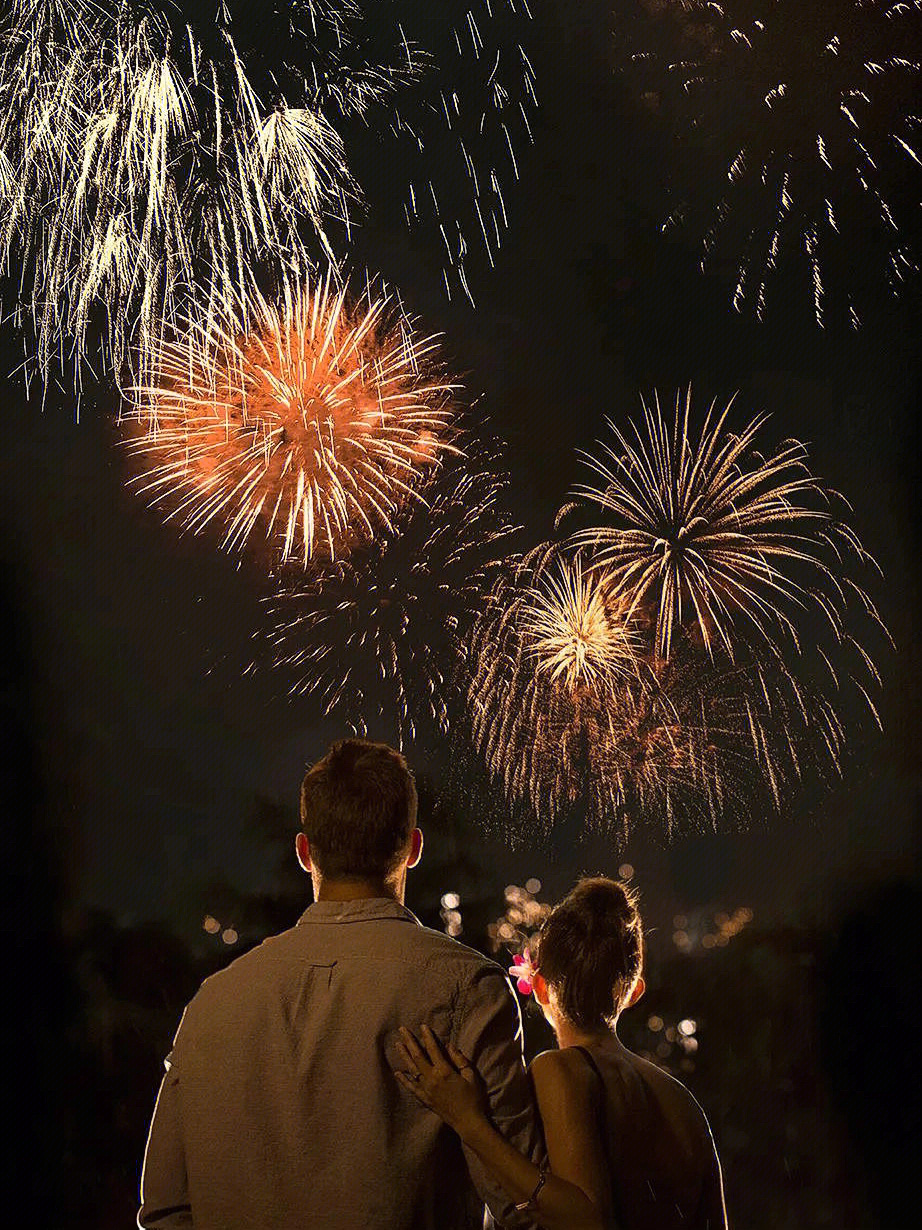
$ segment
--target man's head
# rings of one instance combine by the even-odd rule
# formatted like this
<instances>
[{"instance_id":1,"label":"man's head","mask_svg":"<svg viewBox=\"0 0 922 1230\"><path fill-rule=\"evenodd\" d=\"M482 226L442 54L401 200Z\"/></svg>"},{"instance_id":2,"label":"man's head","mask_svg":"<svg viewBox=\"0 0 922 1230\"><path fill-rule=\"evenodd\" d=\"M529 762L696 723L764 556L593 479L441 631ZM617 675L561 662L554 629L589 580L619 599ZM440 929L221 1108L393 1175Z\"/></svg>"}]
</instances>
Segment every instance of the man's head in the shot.
<instances>
[{"instance_id":1,"label":"man's head","mask_svg":"<svg viewBox=\"0 0 922 1230\"><path fill-rule=\"evenodd\" d=\"M415 784L402 755L388 746L359 739L340 740L305 774L300 791L300 816L302 832L298 834L297 851L302 866L312 874L316 893L322 880L327 885L342 882L388 885L395 894L402 896L406 867L415 865L421 852L422 836L416 827L417 799Z\"/></svg>"}]
</instances>

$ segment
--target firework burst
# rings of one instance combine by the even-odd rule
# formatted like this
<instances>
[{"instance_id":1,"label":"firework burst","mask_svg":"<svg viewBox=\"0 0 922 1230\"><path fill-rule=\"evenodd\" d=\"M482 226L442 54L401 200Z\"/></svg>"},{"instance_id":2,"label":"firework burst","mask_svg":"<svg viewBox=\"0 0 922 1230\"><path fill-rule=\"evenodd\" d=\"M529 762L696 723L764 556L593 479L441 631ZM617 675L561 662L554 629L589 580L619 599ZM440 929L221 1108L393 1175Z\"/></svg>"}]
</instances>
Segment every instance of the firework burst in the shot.
<instances>
[{"instance_id":1,"label":"firework burst","mask_svg":"<svg viewBox=\"0 0 922 1230\"><path fill-rule=\"evenodd\" d=\"M242 286L254 268L270 269L278 276L304 265L311 243L316 254L331 251L325 228L331 220L344 218L352 188L341 139L323 113L303 99L259 98L229 30L218 21L206 43L192 26L175 28L155 9L109 0L63 5L40 1L14 10L0 39L0 152L9 169L0 218L0 252L7 267L21 267L18 308L32 318L37 335L39 364L45 375L54 360L90 358L91 341L105 362L122 371L129 354L152 354L182 304L195 303L195 315L208 313L213 301Z\"/></svg>"},{"instance_id":2,"label":"firework burst","mask_svg":"<svg viewBox=\"0 0 922 1230\"><path fill-rule=\"evenodd\" d=\"M671 830L678 810L684 816L714 815L715 805L735 789L737 779L729 772L738 747L751 748L750 734L726 705L721 688L729 679L710 670L702 677L663 663L645 661L642 623L628 620L607 576L582 572L574 562L559 561L556 548L545 546L531 553L498 580L472 634L468 699L474 739L492 778L501 783L511 807L524 805L549 826L569 812L581 812L588 826L624 836L633 820L655 816ZM585 653L587 626L592 628L593 653Z\"/></svg>"},{"instance_id":3,"label":"firework burst","mask_svg":"<svg viewBox=\"0 0 922 1230\"><path fill-rule=\"evenodd\" d=\"M560 559L556 569L545 575L525 594L521 606L520 628L524 651L535 661L537 673L549 673L552 684L560 680L571 690L583 685L597 686L610 677L629 673L636 665L637 636L619 609L604 574L587 575L578 556L572 561Z\"/></svg>"},{"instance_id":4,"label":"firework burst","mask_svg":"<svg viewBox=\"0 0 922 1230\"><path fill-rule=\"evenodd\" d=\"M132 389L134 410L123 419L133 460L142 473L133 481L141 493L194 533L216 522L224 549L239 550L267 541L277 561L299 561L304 568L319 558L334 559L364 540L391 529L402 506L413 500L442 453L451 450L452 386L444 382L434 360L435 339L415 337L407 317L393 309L388 297L370 292L351 304L345 290L333 291L329 279L288 292L278 305L252 290L243 301L228 300L201 322L191 319L175 341L165 341L154 359L151 382Z\"/></svg>"},{"instance_id":5,"label":"firework burst","mask_svg":"<svg viewBox=\"0 0 922 1230\"><path fill-rule=\"evenodd\" d=\"M691 391L683 398L679 394L671 420L663 414L656 394L652 406L643 405L644 419L627 432L610 422L615 445L602 445L600 456L585 458L598 481L578 487L577 494L605 520L573 534L574 544L591 549L633 614L641 608L656 611L656 650L667 659L675 630L691 620L711 657L719 650L732 658L738 641L746 642L754 633L769 643L781 632L797 640L797 624L808 610L820 610L839 631L845 591L839 577L845 555L866 563L867 558L853 532L833 514L836 497L810 473L805 446L789 440L767 456L755 449L766 416L755 417L738 434L730 430L727 419L733 402L720 412L712 404L696 437L691 431Z\"/></svg>"},{"instance_id":6,"label":"firework burst","mask_svg":"<svg viewBox=\"0 0 922 1230\"><path fill-rule=\"evenodd\" d=\"M907 238L918 220L920 151L918 147L920 51L922 44L922 3L885 0L842 0L806 5L795 0L723 0L719 3L671 5L683 47L669 67L681 90L674 104L679 115L692 114L696 141L704 140L720 161L723 183L716 208L699 212L695 201L675 214L666 227L685 221L704 233L702 268L736 268L733 306L764 316L775 272L783 268L803 271L815 320L822 327L834 310L855 327L861 322L863 302L881 290L897 294L916 269ZM727 146L719 145L719 134L727 134Z\"/></svg>"},{"instance_id":7,"label":"firework burst","mask_svg":"<svg viewBox=\"0 0 922 1230\"><path fill-rule=\"evenodd\" d=\"M704 655L696 638L681 634L668 661L649 653L641 672L612 693L605 741L598 750L600 770L621 805L621 826L625 832L630 822L656 819L670 835L676 827L716 828L720 823L742 825L761 812L782 810L807 778L827 783L841 772L845 748L845 728L837 706L842 698L838 680L829 680L829 658L787 661L766 646L733 660Z\"/></svg>"},{"instance_id":8,"label":"firework burst","mask_svg":"<svg viewBox=\"0 0 922 1230\"><path fill-rule=\"evenodd\" d=\"M737 654L709 656L687 628L675 634L668 661L654 651L655 620L639 611L625 627L626 609L609 578L599 580L621 664L626 646L633 656L629 670L555 670L561 659L559 641L542 637L544 624L560 618L552 567L554 551L542 548L500 576L470 637L468 703L474 739L492 780L501 784L510 808L525 808L549 827L568 815L580 815L586 825L622 839L641 822L667 830L746 824L752 815L785 808L801 784L831 781L840 773L845 753L847 723L841 712L850 689L877 721L872 694L880 681L869 657L850 636L837 639L827 625L811 644L811 652L784 656L768 643ZM535 594L557 612L543 616L535 642ZM570 662L576 662L584 617L575 621ZM594 604L591 572L584 607ZM544 657L534 651L544 640ZM876 624L872 611L861 611Z\"/></svg>"},{"instance_id":9,"label":"firework burst","mask_svg":"<svg viewBox=\"0 0 922 1230\"><path fill-rule=\"evenodd\" d=\"M406 156L408 221L431 220L446 245L446 286L467 285L465 258L475 224L492 258L507 221L501 186L517 169L514 148L534 97L530 68L519 44L515 87L502 8L460 12L455 31L442 14L418 23L435 50L417 45L404 29L402 5L395 0L371 7L351 2L266 4L254 26L241 4L218 3L214 22L202 22L198 6L177 2L164 8L121 0L38 0L13 4L0 20L0 260L19 280L10 293L17 322L35 329L39 371L74 364L78 376L96 358L123 378L131 360L147 361L182 316L204 317L231 294L242 295L253 275L278 283L336 263L351 235L350 219L364 208L361 190L349 168L349 152L359 133L374 132L374 159L393 165L400 149ZM446 211L447 202L470 201L464 217ZM511 22L525 0L505 0ZM440 168L455 168L443 185ZM394 156L380 158L388 140ZM507 166L496 150L502 139Z\"/></svg>"},{"instance_id":10,"label":"firework burst","mask_svg":"<svg viewBox=\"0 0 922 1230\"><path fill-rule=\"evenodd\" d=\"M575 532L564 547L545 545L502 570L470 635L468 702L474 741L492 779L502 784L510 807L525 807L548 824L581 815L588 825L624 835L631 824L651 820L667 828L746 822L757 811L784 810L805 786L818 787L840 773L849 743L869 718L880 726L874 698L881 680L865 644L888 635L860 580L873 563L844 519L832 511L845 503L811 474L803 446L789 440L767 456L755 451L763 419L752 420L738 435L728 429L728 411L711 407L698 434L690 431L690 396L677 398L674 418L664 417L656 400L631 432L613 428L616 445L588 462L602 483L580 489L588 504L569 504L561 515L603 510L605 523Z\"/></svg>"},{"instance_id":11,"label":"firework burst","mask_svg":"<svg viewBox=\"0 0 922 1230\"><path fill-rule=\"evenodd\" d=\"M527 803L540 818L554 820L563 808L584 798L589 811L595 818L614 814L621 799L598 756L608 739L608 713L614 682L639 664L632 658L633 630L624 624L605 579L598 573L584 575L578 563L559 560L553 546L546 545L511 563L498 577L470 636L468 702L474 740L493 778L502 781L509 803Z\"/></svg>"},{"instance_id":12,"label":"firework burst","mask_svg":"<svg viewBox=\"0 0 922 1230\"><path fill-rule=\"evenodd\" d=\"M369 721L402 746L422 726L446 735L458 702L462 645L501 557L507 553L516 531L505 510L506 479L460 456L448 456L422 493L421 500L406 508L394 532L375 537L356 552L306 579L287 573L266 605L269 629L257 635L262 647L256 665L270 656L270 665L289 681L289 693L318 697L327 715L336 714L358 734L367 734Z\"/></svg>"}]
</instances>

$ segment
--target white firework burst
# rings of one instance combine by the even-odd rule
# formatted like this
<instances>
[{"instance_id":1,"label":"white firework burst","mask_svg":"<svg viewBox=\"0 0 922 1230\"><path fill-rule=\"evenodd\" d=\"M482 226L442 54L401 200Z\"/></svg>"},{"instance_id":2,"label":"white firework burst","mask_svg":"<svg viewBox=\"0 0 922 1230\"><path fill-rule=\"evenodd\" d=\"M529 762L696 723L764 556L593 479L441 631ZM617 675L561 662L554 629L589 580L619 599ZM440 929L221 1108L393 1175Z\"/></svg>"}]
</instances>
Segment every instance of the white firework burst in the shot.
<instances>
[{"instance_id":1,"label":"white firework burst","mask_svg":"<svg viewBox=\"0 0 922 1230\"><path fill-rule=\"evenodd\" d=\"M326 226L345 217L353 190L341 138L321 111L277 95L270 104L254 88L230 31L218 25L205 44L192 26L176 29L152 8L110 0L81 0L67 6L40 1L17 7L0 38L0 153L7 171L0 227L0 252L6 267L19 266L18 312L34 320L40 369L46 377L54 360L74 356L78 367L95 353L120 373L131 354L147 359L182 309L189 315L208 314L214 301L247 284L256 269L297 276L308 264L308 239L318 254L331 252Z\"/></svg>"},{"instance_id":2,"label":"white firework burst","mask_svg":"<svg viewBox=\"0 0 922 1230\"><path fill-rule=\"evenodd\" d=\"M352 234L351 220L366 207L349 163L360 135L369 136L375 163L386 162L407 180L407 221L431 224L444 246L447 291L468 286L466 254L481 239L492 261L507 223L502 185L519 172L514 152L535 100L529 57L506 26L531 19L523 0L483 0L483 9L427 16L397 0L366 7L350 1L266 5L255 23L245 4L218 3L214 23L202 22L200 7L177 0L164 10L140 0L37 0L13 4L0 21L0 262L19 279L12 295L17 322L35 330L40 375L73 364L78 375L97 360L120 376L138 377L128 360L146 361L181 316L204 316L232 293L242 296L253 277L279 284L339 263ZM416 24L429 46L403 28Z\"/></svg>"}]
</instances>

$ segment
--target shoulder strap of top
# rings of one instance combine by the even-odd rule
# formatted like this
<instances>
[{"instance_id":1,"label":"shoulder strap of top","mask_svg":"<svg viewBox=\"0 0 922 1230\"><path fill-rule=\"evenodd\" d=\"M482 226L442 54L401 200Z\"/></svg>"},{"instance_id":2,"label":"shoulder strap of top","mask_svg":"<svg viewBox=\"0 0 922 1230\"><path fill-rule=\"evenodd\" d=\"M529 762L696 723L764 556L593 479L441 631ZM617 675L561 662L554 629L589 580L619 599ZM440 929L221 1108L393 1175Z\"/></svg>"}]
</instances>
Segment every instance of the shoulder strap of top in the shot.
<instances>
[{"instance_id":1,"label":"shoulder strap of top","mask_svg":"<svg viewBox=\"0 0 922 1230\"><path fill-rule=\"evenodd\" d=\"M593 1070L604 1088L604 1081L600 1070L597 1063L588 1048L578 1045L573 1048L581 1053L585 1058Z\"/></svg>"},{"instance_id":2,"label":"shoulder strap of top","mask_svg":"<svg viewBox=\"0 0 922 1230\"><path fill-rule=\"evenodd\" d=\"M602 1139L607 1148L608 1131L606 1101L606 1090L605 1083L598 1065L588 1048L581 1046L577 1046L573 1048L581 1053L597 1077L598 1086L596 1091L597 1097L597 1116Z\"/></svg>"}]
</instances>

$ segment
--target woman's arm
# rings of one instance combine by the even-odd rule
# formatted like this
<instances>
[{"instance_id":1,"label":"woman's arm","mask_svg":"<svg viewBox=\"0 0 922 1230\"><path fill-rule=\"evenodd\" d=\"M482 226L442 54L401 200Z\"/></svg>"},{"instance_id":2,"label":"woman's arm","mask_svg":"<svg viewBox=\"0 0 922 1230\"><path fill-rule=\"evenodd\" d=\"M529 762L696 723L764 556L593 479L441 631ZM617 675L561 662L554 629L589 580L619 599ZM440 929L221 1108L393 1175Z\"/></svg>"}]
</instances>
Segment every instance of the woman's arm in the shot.
<instances>
[{"instance_id":1,"label":"woman's arm","mask_svg":"<svg viewBox=\"0 0 922 1230\"><path fill-rule=\"evenodd\" d=\"M541 1180L541 1170L513 1147L493 1126L486 1114L476 1074L463 1056L452 1047L447 1054L429 1029L425 1027L421 1045L409 1031L401 1030L408 1071L395 1074L402 1085L443 1118L459 1135L466 1146L476 1153L489 1173L518 1204L529 1200ZM550 1169L527 1215L546 1230L611 1230L600 1207L580 1184L556 1172L554 1157L549 1148ZM588 1108L588 1123L568 1123L565 1129L583 1143L592 1131L592 1110ZM580 1111L580 1098L567 1095L565 1111L555 1115L556 1129L560 1134L562 1113ZM558 1158L566 1166L568 1149L557 1147ZM544 1086L548 1093L555 1084L553 1078ZM571 1172L580 1168L570 1165Z\"/></svg>"},{"instance_id":2,"label":"woman's arm","mask_svg":"<svg viewBox=\"0 0 922 1230\"><path fill-rule=\"evenodd\" d=\"M597 1076L575 1049L565 1049L560 1051L548 1051L536 1057L530 1068L539 1108L551 1170L554 1175L583 1191L600 1214L602 1223L611 1230L615 1225L611 1203L611 1174L604 1144L599 1135L598 1097L605 1092L599 1088Z\"/></svg>"}]
</instances>

